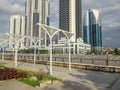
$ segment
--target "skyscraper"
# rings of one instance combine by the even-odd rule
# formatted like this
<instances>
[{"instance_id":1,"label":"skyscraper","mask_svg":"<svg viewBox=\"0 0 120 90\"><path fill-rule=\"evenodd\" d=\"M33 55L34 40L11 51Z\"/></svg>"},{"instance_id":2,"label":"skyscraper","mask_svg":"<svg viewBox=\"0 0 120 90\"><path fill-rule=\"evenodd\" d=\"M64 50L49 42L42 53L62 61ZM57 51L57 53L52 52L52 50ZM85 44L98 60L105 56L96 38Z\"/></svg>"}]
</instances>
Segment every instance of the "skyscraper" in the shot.
<instances>
[{"instance_id":1,"label":"skyscraper","mask_svg":"<svg viewBox=\"0 0 120 90\"><path fill-rule=\"evenodd\" d=\"M14 47L13 43L14 39L19 40L21 36L24 36L25 34L25 17L23 16L18 15L14 15L10 17L10 37L9 46L10 48L14 48ZM22 46L21 47L25 45L23 43L21 44ZM23 42L24 42L24 41L23 40Z\"/></svg>"},{"instance_id":2,"label":"skyscraper","mask_svg":"<svg viewBox=\"0 0 120 90\"><path fill-rule=\"evenodd\" d=\"M97 51L95 52L99 51L98 52L102 50L102 32L101 28L102 30L101 25L101 20L99 11L94 9L89 9L89 12L88 10L84 18L83 31L83 35L84 43L92 44L91 45L92 52L93 51Z\"/></svg>"},{"instance_id":3,"label":"skyscraper","mask_svg":"<svg viewBox=\"0 0 120 90\"><path fill-rule=\"evenodd\" d=\"M81 0L59 0L59 28L70 32L74 34L72 38L71 39L72 42L77 42L78 37L79 38L82 38L82 7Z\"/></svg>"},{"instance_id":4,"label":"skyscraper","mask_svg":"<svg viewBox=\"0 0 120 90\"><path fill-rule=\"evenodd\" d=\"M85 44L90 44L90 36L89 23L89 11L87 11L84 17L83 22L83 39Z\"/></svg>"},{"instance_id":5,"label":"skyscraper","mask_svg":"<svg viewBox=\"0 0 120 90\"><path fill-rule=\"evenodd\" d=\"M49 13L50 15L49 11L50 13L49 8L50 10L49 0L26 0L26 2L25 6L26 4L25 9L25 23L26 29L25 27L26 33L26 35L32 37L37 37L42 38L42 36L40 35L44 35L43 36L45 35L41 34L42 33L42 32L43 31L39 32L40 29L38 25L36 24L39 23L49 25Z\"/></svg>"}]
</instances>

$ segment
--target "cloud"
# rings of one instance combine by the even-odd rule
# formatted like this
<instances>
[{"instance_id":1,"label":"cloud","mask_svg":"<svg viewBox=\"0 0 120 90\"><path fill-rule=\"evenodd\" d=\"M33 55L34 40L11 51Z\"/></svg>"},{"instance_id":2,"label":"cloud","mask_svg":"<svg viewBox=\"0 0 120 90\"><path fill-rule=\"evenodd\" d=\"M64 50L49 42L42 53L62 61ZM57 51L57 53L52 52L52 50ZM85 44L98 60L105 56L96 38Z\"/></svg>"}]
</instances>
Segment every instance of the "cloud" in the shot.
<instances>
[{"instance_id":1,"label":"cloud","mask_svg":"<svg viewBox=\"0 0 120 90\"><path fill-rule=\"evenodd\" d=\"M59 26L59 7L58 0L51 0L50 9L50 25L58 28Z\"/></svg>"},{"instance_id":2,"label":"cloud","mask_svg":"<svg viewBox=\"0 0 120 90\"><path fill-rule=\"evenodd\" d=\"M113 39L110 37L106 37L105 40L107 40L111 41Z\"/></svg>"},{"instance_id":3,"label":"cloud","mask_svg":"<svg viewBox=\"0 0 120 90\"><path fill-rule=\"evenodd\" d=\"M120 34L119 36L120 32L120 7L119 3L120 5L120 0L82 0L83 6L83 16L88 9L96 9L100 10L102 20L102 24L103 40L103 46L116 47L120 47L120 41L119 43ZM24 15L25 0L0 0L0 32L3 33L9 32L9 17L12 15L17 14ZM59 6L58 1L60 0L49 0L51 1L51 5L50 8L51 6L50 17L50 25L57 27L58 27L59 23L58 21L59 19Z\"/></svg>"},{"instance_id":4,"label":"cloud","mask_svg":"<svg viewBox=\"0 0 120 90\"><path fill-rule=\"evenodd\" d=\"M1 0L0 3L0 8L1 14L0 12L1 15L5 15L9 14L7 15L18 14L23 14L24 12L24 6L23 6L18 3L10 3L10 1L6 0Z\"/></svg>"},{"instance_id":5,"label":"cloud","mask_svg":"<svg viewBox=\"0 0 120 90\"><path fill-rule=\"evenodd\" d=\"M115 1L111 0L98 0L100 1L96 0L83 0L83 14L85 14L85 12L89 9L96 9L100 10L101 17L102 21L102 25L103 41L103 46L106 47L108 46L111 47L109 46L114 47L120 47L120 41L119 43L120 34L119 36L120 32L120 15L119 17L120 13L120 7L119 3L120 5L120 0L113 0Z\"/></svg>"},{"instance_id":6,"label":"cloud","mask_svg":"<svg viewBox=\"0 0 120 90\"><path fill-rule=\"evenodd\" d=\"M18 14L23 15L24 13L24 7L23 3L24 5L24 0L6 0L0 0L0 33L4 33L9 32L9 18L11 15ZM21 1L21 5L20 2L20 1Z\"/></svg>"},{"instance_id":7,"label":"cloud","mask_svg":"<svg viewBox=\"0 0 120 90\"><path fill-rule=\"evenodd\" d=\"M107 31L103 33L103 46L108 47L119 48L120 46L119 37L120 39L120 30L118 28L117 30Z\"/></svg>"}]
</instances>

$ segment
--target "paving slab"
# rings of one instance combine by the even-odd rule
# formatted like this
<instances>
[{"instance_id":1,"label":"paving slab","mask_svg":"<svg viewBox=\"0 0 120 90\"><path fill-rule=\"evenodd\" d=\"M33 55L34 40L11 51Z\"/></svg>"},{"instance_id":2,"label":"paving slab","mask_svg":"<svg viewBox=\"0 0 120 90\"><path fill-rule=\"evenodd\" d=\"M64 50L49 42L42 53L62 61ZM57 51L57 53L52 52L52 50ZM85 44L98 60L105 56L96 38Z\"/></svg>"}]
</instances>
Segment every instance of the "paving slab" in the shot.
<instances>
[{"instance_id":1,"label":"paving slab","mask_svg":"<svg viewBox=\"0 0 120 90\"><path fill-rule=\"evenodd\" d=\"M40 90L37 88L35 88L26 84L25 84L14 79L10 80L0 81L0 90Z\"/></svg>"},{"instance_id":2,"label":"paving slab","mask_svg":"<svg viewBox=\"0 0 120 90\"><path fill-rule=\"evenodd\" d=\"M37 90L35 89L44 90L120 90L120 75L116 73L109 73L93 71L86 70L74 69L68 70L68 68L64 67L59 67L53 66L53 76L55 76L60 78L64 81L63 82L59 82L55 84L47 86L48 87L39 88L35 88L27 86L30 87L28 88L26 88L26 86L22 85L24 86L23 88L18 85L19 88L22 88L19 90L31 90L29 89L30 88L32 88L32 90ZM17 68L25 70L29 70L37 72L41 70L48 72L49 72L49 65L44 65L38 64L37 63L35 67L34 64L19 62ZM2 64L8 67L14 67L14 63L13 61L9 61L3 60L5 61L0 61L0 64ZM4 89L1 89L1 84L0 86L0 90L8 90L10 89L5 89L2 87ZM12 84L6 84L6 87L8 87ZM12 88L11 90L13 90Z\"/></svg>"}]
</instances>

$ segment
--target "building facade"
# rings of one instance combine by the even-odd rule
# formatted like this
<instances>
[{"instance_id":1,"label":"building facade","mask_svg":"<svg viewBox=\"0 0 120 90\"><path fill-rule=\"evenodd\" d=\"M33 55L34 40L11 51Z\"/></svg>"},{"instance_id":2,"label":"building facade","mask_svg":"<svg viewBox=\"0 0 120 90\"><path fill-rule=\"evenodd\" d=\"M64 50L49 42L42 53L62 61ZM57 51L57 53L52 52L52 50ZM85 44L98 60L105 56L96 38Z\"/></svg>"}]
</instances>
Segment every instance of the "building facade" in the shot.
<instances>
[{"instance_id":1,"label":"building facade","mask_svg":"<svg viewBox=\"0 0 120 90\"><path fill-rule=\"evenodd\" d=\"M73 54L88 54L86 53L91 52L91 45L90 44L86 44L84 43L82 38L77 39L77 42L75 43L70 43L71 45L71 50ZM63 38L60 40L59 39L58 45L59 47L63 47L64 52L65 51L69 49L66 47L69 47L69 44L67 39ZM76 49L76 47L77 47L77 48Z\"/></svg>"},{"instance_id":2,"label":"building facade","mask_svg":"<svg viewBox=\"0 0 120 90\"><path fill-rule=\"evenodd\" d=\"M45 33L41 30L37 24L37 23L46 24L44 25L49 25L49 18L50 12L49 14L50 10L49 11L50 7L50 1L48 0L26 0L25 9L25 27L26 25L25 31L26 29L25 33L26 31L26 36L35 37L40 38L40 39L45 37ZM29 43L28 40L27 43ZM41 43L41 40L40 41Z\"/></svg>"},{"instance_id":3,"label":"building facade","mask_svg":"<svg viewBox=\"0 0 120 90\"><path fill-rule=\"evenodd\" d=\"M89 12L88 10L84 18L83 27L83 35L84 43L91 44L91 48L93 52L101 52L102 50L102 31L101 20L99 11L94 9L89 9Z\"/></svg>"},{"instance_id":4,"label":"building facade","mask_svg":"<svg viewBox=\"0 0 120 90\"><path fill-rule=\"evenodd\" d=\"M59 28L70 32L74 34L72 38L71 39L72 42L77 42L78 37L79 38L82 38L82 3L81 5L82 1L83 0L59 0Z\"/></svg>"},{"instance_id":5,"label":"building facade","mask_svg":"<svg viewBox=\"0 0 120 90\"><path fill-rule=\"evenodd\" d=\"M21 37L25 35L25 17L23 16L18 15L14 15L10 17L10 35L9 33L10 37L9 44L9 48L12 48L10 49L15 48L14 46L15 42L14 44L15 39L16 41L20 39ZM19 45L22 49L24 46L24 41L24 40L22 41L23 43L22 43Z\"/></svg>"}]
</instances>

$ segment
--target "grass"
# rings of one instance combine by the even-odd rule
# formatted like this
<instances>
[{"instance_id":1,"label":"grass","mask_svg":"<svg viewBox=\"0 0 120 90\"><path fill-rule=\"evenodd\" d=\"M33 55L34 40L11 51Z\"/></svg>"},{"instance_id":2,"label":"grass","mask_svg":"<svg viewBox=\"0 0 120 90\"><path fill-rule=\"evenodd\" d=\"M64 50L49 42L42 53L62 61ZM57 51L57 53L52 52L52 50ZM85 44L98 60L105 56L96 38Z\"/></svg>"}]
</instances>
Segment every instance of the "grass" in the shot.
<instances>
[{"instance_id":1,"label":"grass","mask_svg":"<svg viewBox=\"0 0 120 90\"><path fill-rule=\"evenodd\" d=\"M31 80L28 78L19 78L18 80L24 83L34 87L36 86L40 86L40 81L38 80L34 81L36 80Z\"/></svg>"},{"instance_id":2,"label":"grass","mask_svg":"<svg viewBox=\"0 0 120 90\"><path fill-rule=\"evenodd\" d=\"M36 86L40 86L41 81L54 81L58 80L59 81L63 81L61 79L48 75L44 73L36 73L31 71L27 71L27 78L23 78L17 79L20 81L34 87ZM38 78L38 80L32 80L31 82L31 77L33 77L34 76Z\"/></svg>"},{"instance_id":3,"label":"grass","mask_svg":"<svg viewBox=\"0 0 120 90\"><path fill-rule=\"evenodd\" d=\"M46 81L50 80L53 81L57 81L55 80L62 81L61 79L55 77L49 76L43 76L43 80Z\"/></svg>"},{"instance_id":4,"label":"grass","mask_svg":"<svg viewBox=\"0 0 120 90\"><path fill-rule=\"evenodd\" d=\"M3 69L8 68L0 64L0 69Z\"/></svg>"}]
</instances>

